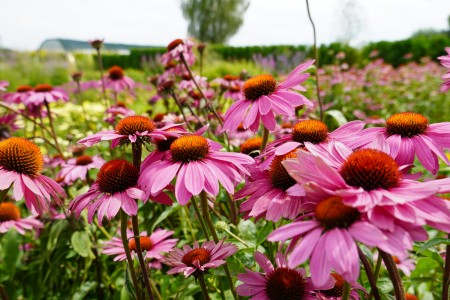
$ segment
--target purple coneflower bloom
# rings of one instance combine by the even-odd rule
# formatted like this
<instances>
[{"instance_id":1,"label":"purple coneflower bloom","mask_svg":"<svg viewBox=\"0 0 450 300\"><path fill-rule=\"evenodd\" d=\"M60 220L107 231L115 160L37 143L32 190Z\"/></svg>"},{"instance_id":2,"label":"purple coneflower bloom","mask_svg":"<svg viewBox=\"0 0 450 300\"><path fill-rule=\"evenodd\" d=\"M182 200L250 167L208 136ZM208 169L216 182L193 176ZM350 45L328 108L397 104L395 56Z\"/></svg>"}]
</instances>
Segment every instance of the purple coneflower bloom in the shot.
<instances>
[{"instance_id":1,"label":"purple coneflower bloom","mask_svg":"<svg viewBox=\"0 0 450 300\"><path fill-rule=\"evenodd\" d=\"M340 274L336 273L330 273L334 281L334 285L331 289L326 289L316 290L315 293L317 299L324 300L341 300L343 295L344 286L345 280ZM358 295L358 290L363 291L367 295L367 294L363 286L362 286L356 282L350 283L351 287L349 299L354 300L359 300L360 298L359 293Z\"/></svg>"},{"instance_id":2,"label":"purple coneflower bloom","mask_svg":"<svg viewBox=\"0 0 450 300\"><path fill-rule=\"evenodd\" d=\"M29 210L34 214L41 214L49 210L52 198L59 206L61 203L61 197L66 197L64 190L53 180L38 173L43 169L43 156L38 146L24 138L13 137L0 142L0 190L8 189L13 185L13 197L17 201L25 197L25 202Z\"/></svg>"},{"instance_id":3,"label":"purple coneflower bloom","mask_svg":"<svg viewBox=\"0 0 450 300\"><path fill-rule=\"evenodd\" d=\"M313 60L297 66L282 83L278 84L274 78L268 74L264 74L253 77L246 81L243 87L243 98L237 101L226 111L223 130L231 131L235 131L242 121L244 129L250 128L253 132L257 130L261 119L265 127L269 130L274 131L276 124L275 116L280 115L286 115L288 116L295 115L295 107L302 105L314 106L312 102L302 95L289 90L292 89L303 91L307 91L300 84L308 78L310 74L300 74L312 65L314 61Z\"/></svg>"},{"instance_id":4,"label":"purple coneflower bloom","mask_svg":"<svg viewBox=\"0 0 450 300\"><path fill-rule=\"evenodd\" d=\"M0 83L0 91L6 91L6 86L7 88L9 86L9 82L5 80L1 80Z\"/></svg>"},{"instance_id":5,"label":"purple coneflower bloom","mask_svg":"<svg viewBox=\"0 0 450 300\"><path fill-rule=\"evenodd\" d=\"M93 216L97 210L98 220L99 224L102 225L102 220L105 214L109 220L116 216L120 209L130 216L133 216L137 214L138 207L135 199L146 201L145 193L137 187L137 182L139 175L139 170L129 162L125 160L116 159L108 162L103 165L97 175L97 179L91 187L86 193L75 198L70 204L69 209L74 212L78 218L83 209L87 208L88 212L88 222L92 224Z\"/></svg>"},{"instance_id":6,"label":"purple coneflower bloom","mask_svg":"<svg viewBox=\"0 0 450 300\"><path fill-rule=\"evenodd\" d=\"M241 296L251 297L250 300L261 300L284 299L309 300L318 299L313 294L314 288L309 278L305 277L306 273L304 269L297 269L289 268L285 256L278 252L275 258L276 268L263 253L257 252L254 254L255 260L262 269L263 273L256 272L246 269L246 273L237 275L237 278L244 283L236 288L236 292ZM326 287L333 287L331 279Z\"/></svg>"},{"instance_id":7,"label":"purple coneflower bloom","mask_svg":"<svg viewBox=\"0 0 450 300\"><path fill-rule=\"evenodd\" d=\"M139 183L145 190L149 194L155 195L164 189L176 176L175 193L178 202L182 205L187 204L191 197L199 194L203 191L216 196L219 192L219 181L229 193L233 194L235 185L243 180L242 174L250 175L243 165L247 165L254 162L253 158L240 153L230 153L218 151L223 148L221 144L207 139L200 135L192 134L181 136L171 143L170 149L166 154L166 159L150 164L143 168L139 179Z\"/></svg>"},{"instance_id":8,"label":"purple coneflower bloom","mask_svg":"<svg viewBox=\"0 0 450 300\"><path fill-rule=\"evenodd\" d=\"M450 90L450 71L447 72L447 73L442 76L443 82L440 89L441 92L445 92L449 90ZM441 62L441 63L445 68L450 69L450 47L446 47L445 50L447 53L447 55L438 57L438 58Z\"/></svg>"},{"instance_id":9,"label":"purple coneflower bloom","mask_svg":"<svg viewBox=\"0 0 450 300\"><path fill-rule=\"evenodd\" d=\"M217 243L217 244L213 241L204 242L200 247L198 241L195 241L193 247L184 244L183 249L175 249L169 253L164 263L172 267L166 274L170 274L183 273L185 277L192 275L196 276L199 273L203 273L208 269L215 268L226 263L225 259L237 252L238 248L232 243L226 243L222 240Z\"/></svg>"},{"instance_id":10,"label":"purple coneflower bloom","mask_svg":"<svg viewBox=\"0 0 450 300\"><path fill-rule=\"evenodd\" d=\"M112 125L116 124L118 119L130 116L134 116L135 112L132 110L127 108L124 103L120 102L117 102L119 103L113 105L104 112L108 115L107 116L104 120L106 122Z\"/></svg>"},{"instance_id":11,"label":"purple coneflower bloom","mask_svg":"<svg viewBox=\"0 0 450 300\"><path fill-rule=\"evenodd\" d=\"M43 223L37 220L35 216L30 216L26 218L21 218L20 210L18 208L15 204L8 202L4 202L0 204L0 233L4 233L8 231L12 228L15 228L19 233L23 235L25 234L25 230L38 229L44 228Z\"/></svg>"},{"instance_id":12,"label":"purple coneflower bloom","mask_svg":"<svg viewBox=\"0 0 450 300\"><path fill-rule=\"evenodd\" d=\"M150 118L143 116L129 116L119 121L114 130L107 130L101 131L95 134L79 140L78 143L82 144L88 147L105 140L112 140L111 148L131 142L132 143L136 142L138 139L142 142L150 142L151 138L166 139L169 137L179 137L179 132L169 129L181 126L176 124L166 126L162 128L158 129L155 124Z\"/></svg>"},{"instance_id":13,"label":"purple coneflower bloom","mask_svg":"<svg viewBox=\"0 0 450 300\"><path fill-rule=\"evenodd\" d=\"M134 88L135 84L133 80L129 77L125 76L124 73L123 69L118 66L114 66L110 68L109 67L108 74L104 79L106 89L110 89L117 93L118 93L124 90L128 90L130 91Z\"/></svg>"},{"instance_id":14,"label":"purple coneflower bloom","mask_svg":"<svg viewBox=\"0 0 450 300\"><path fill-rule=\"evenodd\" d=\"M142 251L145 251L145 259L152 260L159 260L163 259L162 253L172 251L179 239L167 239L175 232L162 229L157 229L149 236L145 230L140 233L140 243ZM113 237L111 240L104 243L105 247L104 248L103 253L109 255L114 255L114 261L122 261L126 259L126 255L121 238ZM129 243L129 248L132 253L136 253L136 245L133 232L131 230L127 230L127 236Z\"/></svg>"},{"instance_id":15,"label":"purple coneflower bloom","mask_svg":"<svg viewBox=\"0 0 450 300\"><path fill-rule=\"evenodd\" d=\"M22 103L26 103L26 99L31 95L34 93L33 88L32 86L26 85L20 85L16 90L16 92L9 93L3 94L3 98L5 102L18 104Z\"/></svg>"},{"instance_id":16,"label":"purple coneflower bloom","mask_svg":"<svg viewBox=\"0 0 450 300\"><path fill-rule=\"evenodd\" d=\"M390 155L393 156L399 165L413 164L415 155L425 168L435 174L439 168L438 161L438 156L448 165L450 163L443 150L445 148L450 148L450 122L445 122L433 124L429 124L427 118L419 113L410 112L396 113L386 120L386 127L377 127L365 129L359 133L357 138L351 148L372 146L373 141L381 137L386 141L390 148Z\"/></svg>"},{"instance_id":17,"label":"purple coneflower bloom","mask_svg":"<svg viewBox=\"0 0 450 300\"><path fill-rule=\"evenodd\" d=\"M0 141L11 137L11 134L20 128L19 126L15 124L17 115L15 114L9 114L5 115L0 115Z\"/></svg>"},{"instance_id":18,"label":"purple coneflower bloom","mask_svg":"<svg viewBox=\"0 0 450 300\"><path fill-rule=\"evenodd\" d=\"M78 179L85 181L88 170L93 169L98 169L102 167L105 162L106 161L97 155L93 156L83 155L78 157L70 159L66 162L61 165L61 170L56 177L63 178L63 182L68 185L74 182Z\"/></svg>"},{"instance_id":19,"label":"purple coneflower bloom","mask_svg":"<svg viewBox=\"0 0 450 300\"><path fill-rule=\"evenodd\" d=\"M185 40L181 39L176 39L170 43L167 47L167 52L161 57L161 61L163 65L167 65L173 61L180 62L180 55L182 54L188 65L193 65L195 61L195 57L192 51L193 44L190 40L186 39Z\"/></svg>"},{"instance_id":20,"label":"purple coneflower bloom","mask_svg":"<svg viewBox=\"0 0 450 300\"><path fill-rule=\"evenodd\" d=\"M27 106L32 105L36 106L44 103L45 102L49 103L54 102L61 100L65 102L68 100L68 96L66 92L62 88L54 87L48 84L39 84L34 88L34 92L25 99L25 103Z\"/></svg>"}]
</instances>

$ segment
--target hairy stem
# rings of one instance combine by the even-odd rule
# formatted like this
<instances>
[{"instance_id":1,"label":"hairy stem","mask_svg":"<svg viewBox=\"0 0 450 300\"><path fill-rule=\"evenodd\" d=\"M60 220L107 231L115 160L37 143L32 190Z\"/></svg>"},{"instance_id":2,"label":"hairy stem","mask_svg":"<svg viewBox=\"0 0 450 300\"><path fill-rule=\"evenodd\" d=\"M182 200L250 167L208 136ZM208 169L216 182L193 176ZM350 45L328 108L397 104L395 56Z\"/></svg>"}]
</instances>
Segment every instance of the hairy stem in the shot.
<instances>
[{"instance_id":1,"label":"hairy stem","mask_svg":"<svg viewBox=\"0 0 450 300\"><path fill-rule=\"evenodd\" d=\"M201 213L200 212L197 202L195 198L196 197L192 197L192 203L198 219L204 233L206 240L208 241L210 240L209 235L207 230ZM205 214L208 212L203 211L204 215Z\"/></svg>"},{"instance_id":2,"label":"hairy stem","mask_svg":"<svg viewBox=\"0 0 450 300\"><path fill-rule=\"evenodd\" d=\"M264 125L262 142L261 145L260 150L261 154L262 152L266 147L268 142L269 132L269 131Z\"/></svg>"},{"instance_id":3,"label":"hairy stem","mask_svg":"<svg viewBox=\"0 0 450 300\"><path fill-rule=\"evenodd\" d=\"M393 259L392 255L388 254L383 251L379 249L379 253L381 256L384 262L389 275L394 287L394 291L396 300L405 300L405 294L401 278L395 263Z\"/></svg>"},{"instance_id":4,"label":"hairy stem","mask_svg":"<svg viewBox=\"0 0 450 300\"><path fill-rule=\"evenodd\" d=\"M351 286L346 280L344 283L342 295L341 300L349 300L350 296Z\"/></svg>"},{"instance_id":5,"label":"hairy stem","mask_svg":"<svg viewBox=\"0 0 450 300\"><path fill-rule=\"evenodd\" d=\"M207 291L206 284L204 278L204 276L202 272L201 271L197 277L199 284L201 288L204 300L208 300L210 299L209 295Z\"/></svg>"},{"instance_id":6,"label":"hairy stem","mask_svg":"<svg viewBox=\"0 0 450 300\"><path fill-rule=\"evenodd\" d=\"M358 246L358 251L359 257L363 265L371 287L371 294L373 294L376 300L380 300L380 297L378 289L376 285L376 280L372 271L372 268L367 258L359 247Z\"/></svg>"}]
</instances>

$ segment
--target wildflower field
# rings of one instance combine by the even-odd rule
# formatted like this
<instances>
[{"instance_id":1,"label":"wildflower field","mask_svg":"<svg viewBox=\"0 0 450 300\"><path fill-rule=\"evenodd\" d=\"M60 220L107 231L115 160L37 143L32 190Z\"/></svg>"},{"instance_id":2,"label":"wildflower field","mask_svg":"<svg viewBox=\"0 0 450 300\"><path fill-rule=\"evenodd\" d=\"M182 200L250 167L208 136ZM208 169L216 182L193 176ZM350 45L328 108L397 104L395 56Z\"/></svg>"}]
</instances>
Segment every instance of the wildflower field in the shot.
<instances>
[{"instance_id":1,"label":"wildflower field","mask_svg":"<svg viewBox=\"0 0 450 300\"><path fill-rule=\"evenodd\" d=\"M450 48L442 49L442 57L428 57L393 67L373 50L363 64L348 65L345 52L333 53L335 63L318 68L314 57L302 57L277 69L278 63L256 55L254 61L224 61L208 56L208 46L182 38L169 42L166 51L145 71L114 66L103 69L101 62L103 40L90 41L98 56L80 55L77 70L63 62L25 53L3 53L0 62L0 299L377 299L449 299L450 271L450 160Z\"/></svg>"}]
</instances>

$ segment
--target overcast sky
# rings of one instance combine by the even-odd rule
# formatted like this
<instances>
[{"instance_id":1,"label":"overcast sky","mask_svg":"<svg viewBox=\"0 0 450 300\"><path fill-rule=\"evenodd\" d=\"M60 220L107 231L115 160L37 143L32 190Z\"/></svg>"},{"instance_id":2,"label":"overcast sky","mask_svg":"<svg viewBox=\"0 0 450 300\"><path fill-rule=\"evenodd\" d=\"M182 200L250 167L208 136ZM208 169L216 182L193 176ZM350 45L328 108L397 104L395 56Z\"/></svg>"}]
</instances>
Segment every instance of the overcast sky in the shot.
<instances>
[{"instance_id":1,"label":"overcast sky","mask_svg":"<svg viewBox=\"0 0 450 300\"><path fill-rule=\"evenodd\" d=\"M165 45L176 38L187 36L187 23L183 18L180 7L180 0L78 0L74 1L62 0L0 0L0 46L24 50L34 50L47 38L66 38L83 40L102 38L109 42L149 45ZM352 37L352 43L358 45L369 41L388 40L396 40L406 38L417 30L429 28L444 29L448 28L447 18L450 14L450 0L310 0L312 14L316 24L319 42L328 43L347 37ZM307 17L305 0L252 0L245 16L245 21L238 33L228 42L232 45L308 44L312 43L312 31ZM348 10L355 18L346 17L342 12L343 5L350 1L357 5L352 10ZM361 20L354 25L349 33L347 20L356 20Z\"/></svg>"}]
</instances>

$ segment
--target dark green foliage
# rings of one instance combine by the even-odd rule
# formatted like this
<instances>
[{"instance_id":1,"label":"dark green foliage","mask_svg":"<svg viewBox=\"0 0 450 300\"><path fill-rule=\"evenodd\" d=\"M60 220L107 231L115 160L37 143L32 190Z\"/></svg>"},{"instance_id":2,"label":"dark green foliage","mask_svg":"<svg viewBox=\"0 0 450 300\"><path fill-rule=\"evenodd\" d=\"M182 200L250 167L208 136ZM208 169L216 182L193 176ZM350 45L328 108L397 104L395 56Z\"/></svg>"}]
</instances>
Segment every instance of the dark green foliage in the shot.
<instances>
[{"instance_id":1,"label":"dark green foliage","mask_svg":"<svg viewBox=\"0 0 450 300\"><path fill-rule=\"evenodd\" d=\"M216 43L225 43L229 38L235 34L243 23L243 16L250 3L246 0L182 0L181 5L184 17L189 21L188 31L190 35L203 42Z\"/></svg>"}]
</instances>

